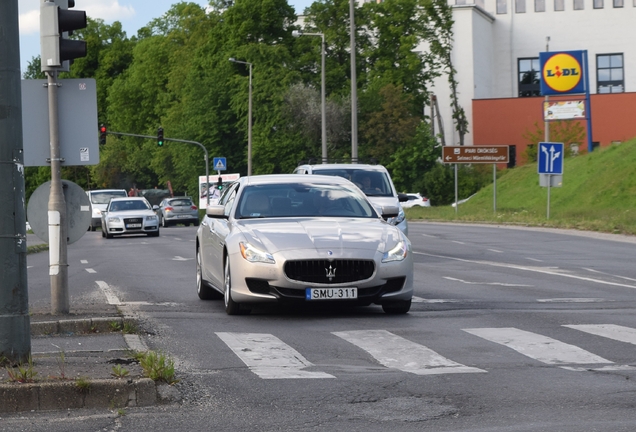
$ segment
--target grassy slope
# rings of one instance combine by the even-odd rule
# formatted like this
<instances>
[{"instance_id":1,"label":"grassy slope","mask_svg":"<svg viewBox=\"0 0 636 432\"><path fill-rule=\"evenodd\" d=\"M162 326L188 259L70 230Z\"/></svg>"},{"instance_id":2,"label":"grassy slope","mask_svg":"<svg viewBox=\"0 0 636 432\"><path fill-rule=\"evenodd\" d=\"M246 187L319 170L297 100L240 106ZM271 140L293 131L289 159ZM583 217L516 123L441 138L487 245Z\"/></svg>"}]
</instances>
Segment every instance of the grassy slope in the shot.
<instances>
[{"instance_id":1,"label":"grassy slope","mask_svg":"<svg viewBox=\"0 0 636 432\"><path fill-rule=\"evenodd\" d=\"M591 153L565 159L562 187L550 188L550 216L548 220L547 188L539 186L539 177L536 164L530 164L507 171L497 179L497 213L493 208L493 185L486 187L465 203L459 206L457 214L452 206L440 207L407 209L407 219L414 219L502 223L567 228L636 235L636 139L622 144L610 146Z\"/></svg>"}]
</instances>

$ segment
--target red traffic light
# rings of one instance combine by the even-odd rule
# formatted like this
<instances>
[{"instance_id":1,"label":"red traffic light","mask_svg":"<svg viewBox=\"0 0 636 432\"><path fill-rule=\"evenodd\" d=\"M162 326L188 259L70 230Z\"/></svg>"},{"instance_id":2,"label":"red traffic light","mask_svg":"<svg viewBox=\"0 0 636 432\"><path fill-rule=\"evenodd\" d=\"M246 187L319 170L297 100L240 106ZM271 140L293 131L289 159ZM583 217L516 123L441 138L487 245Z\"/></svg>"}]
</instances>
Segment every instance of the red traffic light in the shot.
<instances>
[{"instance_id":1,"label":"red traffic light","mask_svg":"<svg viewBox=\"0 0 636 432\"><path fill-rule=\"evenodd\" d=\"M99 129L100 133L100 136L99 143L103 145L104 144L106 143L106 138L107 130L106 126L102 124Z\"/></svg>"}]
</instances>

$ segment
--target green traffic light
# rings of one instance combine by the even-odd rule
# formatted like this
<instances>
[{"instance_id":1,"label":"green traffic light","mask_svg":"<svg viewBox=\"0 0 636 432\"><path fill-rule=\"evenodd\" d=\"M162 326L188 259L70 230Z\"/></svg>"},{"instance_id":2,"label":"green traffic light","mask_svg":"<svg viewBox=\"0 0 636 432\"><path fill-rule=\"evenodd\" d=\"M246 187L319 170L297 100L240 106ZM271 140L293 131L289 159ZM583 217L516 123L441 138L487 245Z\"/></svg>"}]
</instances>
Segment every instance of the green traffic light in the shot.
<instances>
[{"instance_id":1,"label":"green traffic light","mask_svg":"<svg viewBox=\"0 0 636 432\"><path fill-rule=\"evenodd\" d=\"M158 128L157 138L158 140L157 142L159 147L163 146L164 142L164 132L162 127Z\"/></svg>"}]
</instances>

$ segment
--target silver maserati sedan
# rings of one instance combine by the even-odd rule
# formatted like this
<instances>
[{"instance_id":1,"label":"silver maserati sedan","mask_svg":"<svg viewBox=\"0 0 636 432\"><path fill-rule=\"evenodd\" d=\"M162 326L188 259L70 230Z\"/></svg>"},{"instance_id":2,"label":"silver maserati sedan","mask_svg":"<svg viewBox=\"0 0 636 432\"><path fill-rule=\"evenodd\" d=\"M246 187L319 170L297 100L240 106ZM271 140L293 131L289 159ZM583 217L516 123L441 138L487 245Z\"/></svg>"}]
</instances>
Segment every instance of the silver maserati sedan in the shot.
<instances>
[{"instance_id":1,"label":"silver maserati sedan","mask_svg":"<svg viewBox=\"0 0 636 432\"><path fill-rule=\"evenodd\" d=\"M385 206L379 214L363 192L353 183L341 177L314 175L283 174L243 177L226 189L216 205L209 206L197 232L196 245L196 271L197 291L200 299L224 298L226 312L231 315L248 313L254 303L281 302L295 302L307 304L380 305L388 314L404 314L409 311L413 292L413 266L411 244L399 228L386 222L383 218L396 217L399 207Z\"/></svg>"}]
</instances>

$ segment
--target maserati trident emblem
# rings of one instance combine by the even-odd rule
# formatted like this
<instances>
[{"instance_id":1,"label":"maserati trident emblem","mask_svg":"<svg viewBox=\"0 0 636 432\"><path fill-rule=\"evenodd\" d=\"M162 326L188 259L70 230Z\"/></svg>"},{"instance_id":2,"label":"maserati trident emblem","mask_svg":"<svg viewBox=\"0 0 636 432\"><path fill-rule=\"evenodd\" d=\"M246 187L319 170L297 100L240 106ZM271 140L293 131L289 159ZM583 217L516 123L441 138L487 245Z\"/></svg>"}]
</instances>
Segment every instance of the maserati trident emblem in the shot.
<instances>
[{"instance_id":1,"label":"maserati trident emblem","mask_svg":"<svg viewBox=\"0 0 636 432\"><path fill-rule=\"evenodd\" d=\"M329 279L330 283L335 276L336 270L336 269L332 267L331 263L329 267L325 269L326 271L326 277Z\"/></svg>"}]
</instances>

